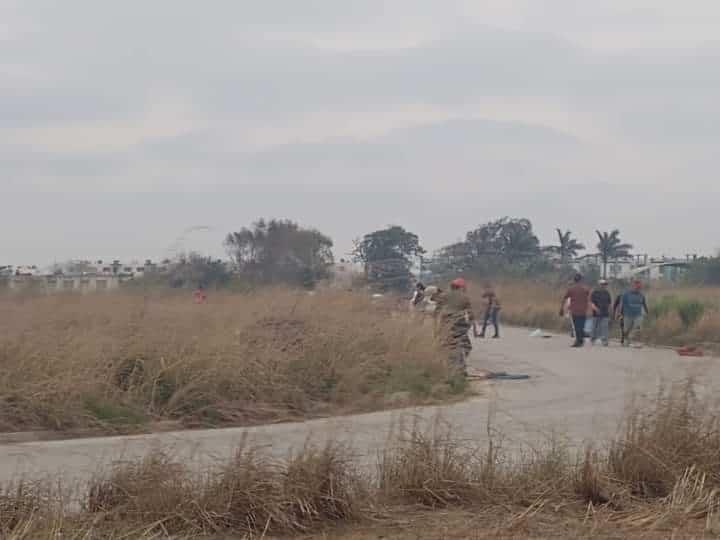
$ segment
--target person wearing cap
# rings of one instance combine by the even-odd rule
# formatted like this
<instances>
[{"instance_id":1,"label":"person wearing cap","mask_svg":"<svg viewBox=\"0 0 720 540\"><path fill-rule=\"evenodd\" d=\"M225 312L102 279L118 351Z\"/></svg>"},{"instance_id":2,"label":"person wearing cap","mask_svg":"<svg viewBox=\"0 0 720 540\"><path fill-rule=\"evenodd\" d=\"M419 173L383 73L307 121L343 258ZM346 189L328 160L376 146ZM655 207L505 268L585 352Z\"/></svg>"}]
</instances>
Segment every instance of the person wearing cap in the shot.
<instances>
[{"instance_id":1,"label":"person wearing cap","mask_svg":"<svg viewBox=\"0 0 720 540\"><path fill-rule=\"evenodd\" d=\"M612 304L612 298L608 288L608 281L602 278L599 282L599 287L594 290L591 295L591 302L593 317L593 321L591 343L595 344L599 339L603 346L608 346L609 342L610 309Z\"/></svg>"},{"instance_id":2,"label":"person wearing cap","mask_svg":"<svg viewBox=\"0 0 720 540\"><path fill-rule=\"evenodd\" d=\"M624 322L623 335L623 346L628 347L631 343L631 339L636 330L639 330L644 316L649 313L646 298L642 291L642 282L638 279L634 279L631 289L622 294L619 310Z\"/></svg>"},{"instance_id":3,"label":"person wearing cap","mask_svg":"<svg viewBox=\"0 0 720 540\"><path fill-rule=\"evenodd\" d=\"M578 273L573 278L574 283L566 292L561 301L560 316L564 317L566 303L569 299L569 310L572 317L575 339L574 343L571 347L583 347L585 337L585 325L590 307L590 289L583 284L583 278L582 274Z\"/></svg>"},{"instance_id":4,"label":"person wearing cap","mask_svg":"<svg viewBox=\"0 0 720 540\"><path fill-rule=\"evenodd\" d=\"M472 345L468 334L474 323L474 315L471 302L466 293L466 282L462 277L451 281L449 293L440 293L438 300L439 331L442 341L442 345L448 352L449 367L456 374L466 376L466 358L472 349Z\"/></svg>"}]
</instances>

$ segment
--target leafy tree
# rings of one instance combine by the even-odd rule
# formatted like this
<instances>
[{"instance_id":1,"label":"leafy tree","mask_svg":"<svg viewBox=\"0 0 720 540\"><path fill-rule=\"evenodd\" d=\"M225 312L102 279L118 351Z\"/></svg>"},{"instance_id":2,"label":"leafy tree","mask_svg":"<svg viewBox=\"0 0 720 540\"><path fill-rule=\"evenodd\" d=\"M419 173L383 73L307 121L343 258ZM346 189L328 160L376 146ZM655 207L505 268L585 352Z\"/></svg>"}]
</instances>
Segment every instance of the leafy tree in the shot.
<instances>
[{"instance_id":1,"label":"leafy tree","mask_svg":"<svg viewBox=\"0 0 720 540\"><path fill-rule=\"evenodd\" d=\"M289 220L260 220L253 224L252 228L244 228L237 232L227 234L225 245L237 266L240 274L257 282L274 283L286 283L312 285L318 280L329 276L330 267L333 263L332 240L315 229L306 229Z\"/></svg>"},{"instance_id":2,"label":"leafy tree","mask_svg":"<svg viewBox=\"0 0 720 540\"><path fill-rule=\"evenodd\" d=\"M572 237L572 232L568 230L564 232L559 228L556 229L558 237L558 245L550 246L550 250L554 253L558 254L562 263L565 263L574 258L577 257L579 251L585 250L585 246L576 239Z\"/></svg>"},{"instance_id":3,"label":"leafy tree","mask_svg":"<svg viewBox=\"0 0 720 540\"><path fill-rule=\"evenodd\" d=\"M619 258L628 257L633 246L627 243L623 243L620 238L620 232L617 228L609 232L596 231L599 241L597 245L598 252L601 258L603 269L603 278L607 278L607 268L609 260Z\"/></svg>"},{"instance_id":4,"label":"leafy tree","mask_svg":"<svg viewBox=\"0 0 720 540\"><path fill-rule=\"evenodd\" d=\"M179 256L174 262L171 262L167 278L170 286L175 288L188 287L196 287L200 286L205 287L218 287L226 284L232 279L232 275L225 262L221 260L203 256L196 253ZM155 276L147 276L151 279Z\"/></svg>"},{"instance_id":5,"label":"leafy tree","mask_svg":"<svg viewBox=\"0 0 720 540\"><path fill-rule=\"evenodd\" d=\"M410 271L412 264L411 258L424 255L425 251L420 245L418 236L399 226L391 226L385 229L366 234L362 239L356 242L353 254L356 261L361 262L365 265L366 276L369 282L385 289L405 290L411 285L412 275Z\"/></svg>"},{"instance_id":6,"label":"leafy tree","mask_svg":"<svg viewBox=\"0 0 720 540\"><path fill-rule=\"evenodd\" d=\"M538 237L534 234L531 221L524 218L519 219L505 217L487 223L467 233L466 239L472 259L477 259L484 256L497 256L511 264L523 259L529 259L539 256L541 252Z\"/></svg>"}]
</instances>

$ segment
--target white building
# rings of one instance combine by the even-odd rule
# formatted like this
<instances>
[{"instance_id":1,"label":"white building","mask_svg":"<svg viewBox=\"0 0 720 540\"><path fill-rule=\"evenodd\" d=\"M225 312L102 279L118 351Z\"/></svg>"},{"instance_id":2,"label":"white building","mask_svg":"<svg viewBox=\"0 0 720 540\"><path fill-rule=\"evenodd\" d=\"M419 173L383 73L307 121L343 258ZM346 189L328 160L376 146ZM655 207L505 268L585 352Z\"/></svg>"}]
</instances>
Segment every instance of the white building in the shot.
<instances>
[{"instance_id":1,"label":"white building","mask_svg":"<svg viewBox=\"0 0 720 540\"><path fill-rule=\"evenodd\" d=\"M666 280L673 281L682 276L691 262L689 259L666 258L651 258L645 254L609 260L607 264L607 279L614 279L627 280L637 277L647 280ZM594 254L575 259L572 265L577 271L588 265L597 266L602 273L604 264L600 255Z\"/></svg>"},{"instance_id":2,"label":"white building","mask_svg":"<svg viewBox=\"0 0 720 540\"><path fill-rule=\"evenodd\" d=\"M120 285L120 278L116 276L86 275L77 276L59 275L52 275L48 276L14 276L7 279L7 285L10 290L14 292L35 292L49 294L68 292L90 293L107 291L117 289Z\"/></svg>"},{"instance_id":3,"label":"white building","mask_svg":"<svg viewBox=\"0 0 720 540\"><path fill-rule=\"evenodd\" d=\"M4 286L14 292L31 291L48 294L64 292L76 292L85 293L105 291L117 289L123 281L140 278L152 271L163 272L167 271L169 267L169 262L156 264L149 260L142 262L133 261L124 263L119 260L114 260L107 262L100 260L93 261L77 260L66 264L61 267L57 265L44 273L34 266L0 266L0 285Z\"/></svg>"}]
</instances>

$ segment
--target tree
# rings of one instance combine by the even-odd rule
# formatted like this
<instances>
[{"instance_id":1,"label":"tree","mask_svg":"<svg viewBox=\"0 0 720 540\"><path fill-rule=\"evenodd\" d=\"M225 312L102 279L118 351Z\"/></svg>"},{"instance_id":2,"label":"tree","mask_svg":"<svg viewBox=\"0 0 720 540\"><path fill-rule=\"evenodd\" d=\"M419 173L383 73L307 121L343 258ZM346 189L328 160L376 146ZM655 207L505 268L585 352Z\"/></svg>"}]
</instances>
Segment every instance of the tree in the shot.
<instances>
[{"instance_id":1,"label":"tree","mask_svg":"<svg viewBox=\"0 0 720 540\"><path fill-rule=\"evenodd\" d=\"M231 280L232 275L225 262L221 260L203 256L196 253L192 253L179 256L177 260L171 263L167 278L170 286L175 288L188 287L208 287L213 286L218 287L226 284Z\"/></svg>"},{"instance_id":2,"label":"tree","mask_svg":"<svg viewBox=\"0 0 720 540\"><path fill-rule=\"evenodd\" d=\"M366 234L362 240L356 241L353 253L355 260L364 264L367 280L385 289L405 290L410 286L412 279L410 269L412 265L411 257L421 256L426 252L420 245L418 236L399 226L391 226L385 229Z\"/></svg>"},{"instance_id":3,"label":"tree","mask_svg":"<svg viewBox=\"0 0 720 540\"><path fill-rule=\"evenodd\" d=\"M574 258L577 257L579 251L586 249L584 245L574 238L572 238L572 234L570 230L564 232L559 228L556 229L558 237L558 245L550 246L551 251L559 255L561 262L565 263Z\"/></svg>"},{"instance_id":4,"label":"tree","mask_svg":"<svg viewBox=\"0 0 720 540\"><path fill-rule=\"evenodd\" d=\"M255 281L269 283L282 283L301 284L311 286L318 280L328 277L330 268L334 261L332 251L333 243L331 239L314 229L306 229L289 220L261 220L253 224L252 228L243 228L238 232L227 234L225 245L237 266L240 274Z\"/></svg>"},{"instance_id":5,"label":"tree","mask_svg":"<svg viewBox=\"0 0 720 540\"><path fill-rule=\"evenodd\" d=\"M597 245L598 252L601 258L603 269L603 278L607 278L607 267L609 260L619 258L628 257L633 246L627 243L623 243L620 238L620 233L618 229L615 229L610 232L606 232L596 231L599 241Z\"/></svg>"},{"instance_id":6,"label":"tree","mask_svg":"<svg viewBox=\"0 0 720 540\"><path fill-rule=\"evenodd\" d=\"M541 253L539 241L533 230L530 220L523 218L511 218L505 217L487 223L467 233L466 239L472 258L477 259L484 256L496 256L513 265L519 260L537 257Z\"/></svg>"}]
</instances>

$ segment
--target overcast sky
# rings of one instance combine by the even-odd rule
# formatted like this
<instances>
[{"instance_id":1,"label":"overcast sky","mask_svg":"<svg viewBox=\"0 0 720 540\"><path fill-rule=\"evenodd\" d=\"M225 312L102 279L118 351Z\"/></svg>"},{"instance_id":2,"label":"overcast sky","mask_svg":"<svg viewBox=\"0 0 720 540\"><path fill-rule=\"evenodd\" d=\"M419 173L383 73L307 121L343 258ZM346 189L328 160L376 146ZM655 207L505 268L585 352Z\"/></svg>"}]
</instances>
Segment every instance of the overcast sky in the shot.
<instances>
[{"instance_id":1,"label":"overcast sky","mask_svg":"<svg viewBox=\"0 0 720 540\"><path fill-rule=\"evenodd\" d=\"M418 233L429 250L457 240L480 223L505 215L531 218L543 242L552 242L555 227L569 228L593 246L594 229L618 228L638 252L656 254L713 253L720 245L717 231L720 122L720 3L716 0L607 0L600 2L569 0L236 0L194 1L0 0L0 264L46 263L80 257L161 258L179 247L221 255L223 236L261 217L289 217L334 237L338 258L350 250L352 239L389 224L400 224ZM196 225L210 229L186 234L182 232Z\"/></svg>"}]
</instances>

